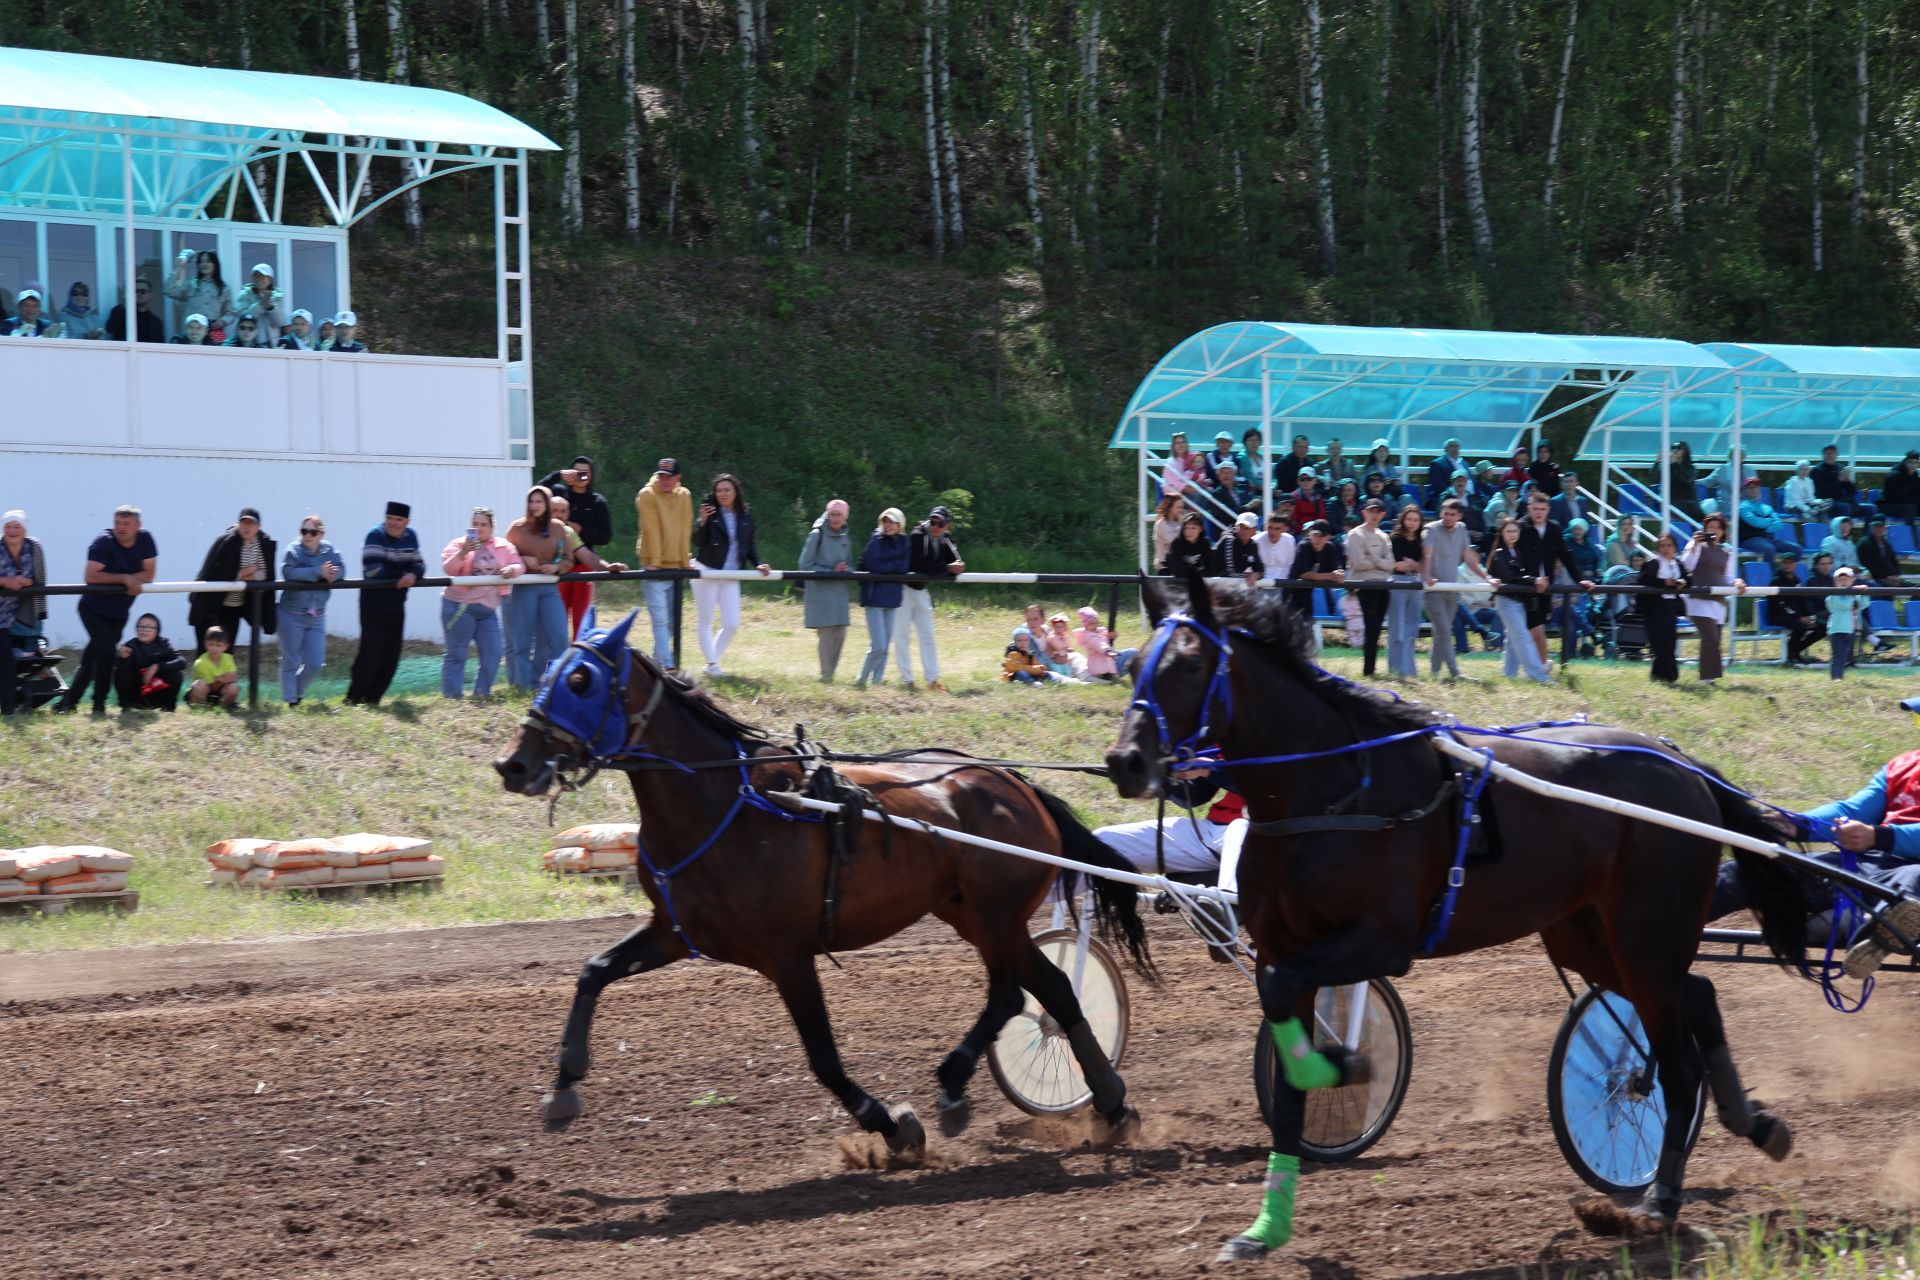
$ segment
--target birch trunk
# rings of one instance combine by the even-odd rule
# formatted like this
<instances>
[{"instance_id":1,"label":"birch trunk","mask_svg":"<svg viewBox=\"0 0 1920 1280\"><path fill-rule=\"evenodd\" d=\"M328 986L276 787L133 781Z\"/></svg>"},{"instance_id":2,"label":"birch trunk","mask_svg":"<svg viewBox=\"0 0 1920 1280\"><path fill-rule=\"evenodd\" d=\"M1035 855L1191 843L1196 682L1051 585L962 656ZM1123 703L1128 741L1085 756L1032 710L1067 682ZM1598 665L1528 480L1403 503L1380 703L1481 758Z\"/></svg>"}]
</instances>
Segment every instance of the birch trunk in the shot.
<instances>
[{"instance_id":1,"label":"birch trunk","mask_svg":"<svg viewBox=\"0 0 1920 1280\"><path fill-rule=\"evenodd\" d=\"M1858 227L1864 225L1869 125L1868 0L1861 0L1859 7L1858 38L1855 63L1857 95L1856 121L1850 216L1853 226Z\"/></svg>"},{"instance_id":2,"label":"birch trunk","mask_svg":"<svg viewBox=\"0 0 1920 1280\"><path fill-rule=\"evenodd\" d=\"M1100 246L1098 188L1102 120L1100 86L1100 52L1102 9L1097 0L1090 9L1084 54L1083 101L1082 121L1087 139L1083 193L1084 217L1084 233L1089 249L1097 254Z\"/></svg>"},{"instance_id":3,"label":"birch trunk","mask_svg":"<svg viewBox=\"0 0 1920 1280\"><path fill-rule=\"evenodd\" d=\"M814 218L818 191L818 181L819 161L817 151L810 164L808 197L803 227L803 256L812 256L812 251Z\"/></svg>"},{"instance_id":4,"label":"birch trunk","mask_svg":"<svg viewBox=\"0 0 1920 1280\"><path fill-rule=\"evenodd\" d=\"M1810 177L1811 193L1811 258L1814 272L1822 272L1824 265L1824 219L1822 183L1823 157L1814 87L1815 53L1813 34L1816 10L1815 0L1809 0L1807 11L1807 73L1805 77L1805 94L1811 161Z\"/></svg>"},{"instance_id":5,"label":"birch trunk","mask_svg":"<svg viewBox=\"0 0 1920 1280\"><path fill-rule=\"evenodd\" d=\"M845 139L843 157L843 200L841 245L843 253L851 253L854 130L857 112L857 90L859 77L862 24L862 14L855 9L850 70L847 89L847 109Z\"/></svg>"},{"instance_id":6,"label":"birch trunk","mask_svg":"<svg viewBox=\"0 0 1920 1280\"><path fill-rule=\"evenodd\" d=\"M342 0L347 73L351 79L360 79L362 66L357 16L357 0Z\"/></svg>"},{"instance_id":7,"label":"birch trunk","mask_svg":"<svg viewBox=\"0 0 1920 1280\"><path fill-rule=\"evenodd\" d=\"M543 72L551 66L552 38L548 8L548 0L533 0L536 29L536 42L538 49L538 66Z\"/></svg>"},{"instance_id":8,"label":"birch trunk","mask_svg":"<svg viewBox=\"0 0 1920 1280\"><path fill-rule=\"evenodd\" d=\"M1165 187L1164 128L1169 83L1172 22L1170 17L1163 20L1160 36L1156 91L1154 137L1155 183L1151 206L1149 254L1149 270L1157 270L1159 265L1160 233ZM1031 97L1023 84L1029 116ZM1022 36L1023 46L1026 40L1023 12ZM1037 212L1037 200L1030 199Z\"/></svg>"},{"instance_id":9,"label":"birch trunk","mask_svg":"<svg viewBox=\"0 0 1920 1280\"><path fill-rule=\"evenodd\" d=\"M760 168L760 145L756 112L759 55L754 0L736 0L737 40L740 48L739 73L741 80L741 143L750 201L753 207L756 226L765 245L774 248L772 213L768 206Z\"/></svg>"},{"instance_id":10,"label":"birch trunk","mask_svg":"<svg viewBox=\"0 0 1920 1280\"><path fill-rule=\"evenodd\" d=\"M1550 217L1554 210L1557 184L1557 171L1578 27L1579 0L1569 0L1568 13L1559 72L1559 80L1551 119L1546 164L1546 174L1543 195L1543 208Z\"/></svg>"},{"instance_id":11,"label":"birch trunk","mask_svg":"<svg viewBox=\"0 0 1920 1280\"><path fill-rule=\"evenodd\" d=\"M1024 1L1016 11L1015 21L1018 45L1021 130L1027 202L1032 234L1035 265L1045 267L1044 213L1040 198L1039 175L1033 104L1031 31ZM1153 230L1155 253L1157 249L1158 217L1158 193L1156 189ZM1164 60L1163 56L1160 84L1162 107L1166 86ZM1159 128L1156 124L1156 155L1158 152Z\"/></svg>"},{"instance_id":12,"label":"birch trunk","mask_svg":"<svg viewBox=\"0 0 1920 1280\"><path fill-rule=\"evenodd\" d=\"M938 122L948 190L946 206L952 247L957 253L965 248L965 233L962 203L962 188L952 120L953 110L950 70L951 63L950 22L946 0L938 0L938 22L935 33L938 41L937 84L939 103Z\"/></svg>"},{"instance_id":13,"label":"birch trunk","mask_svg":"<svg viewBox=\"0 0 1920 1280\"><path fill-rule=\"evenodd\" d=\"M684 112L687 87L687 77L685 61L686 32L685 25L685 0L671 0L673 6L674 66L677 87L676 110ZM674 239L677 217L677 200L680 181L680 167L675 153L670 166L665 236L670 245Z\"/></svg>"},{"instance_id":14,"label":"birch trunk","mask_svg":"<svg viewBox=\"0 0 1920 1280\"><path fill-rule=\"evenodd\" d=\"M1436 30L1436 55L1433 114L1440 126L1435 129L1436 152L1436 230L1439 253L1443 262L1450 261L1450 224L1448 206L1448 180L1446 111L1448 74L1448 51L1457 38L1457 8L1449 4L1450 23L1449 30Z\"/></svg>"},{"instance_id":15,"label":"birch trunk","mask_svg":"<svg viewBox=\"0 0 1920 1280\"><path fill-rule=\"evenodd\" d=\"M1482 166L1481 85L1484 37L1484 21L1479 0L1467 0L1467 45L1464 55L1462 94L1462 130L1463 164L1468 212L1476 254L1484 261L1492 261L1496 251L1487 207Z\"/></svg>"},{"instance_id":16,"label":"birch trunk","mask_svg":"<svg viewBox=\"0 0 1920 1280\"><path fill-rule=\"evenodd\" d=\"M562 225L566 234L577 235L584 231L580 110L578 11L579 0L563 0L564 69L563 86L563 106L565 122L565 156L562 198Z\"/></svg>"},{"instance_id":17,"label":"birch trunk","mask_svg":"<svg viewBox=\"0 0 1920 1280\"><path fill-rule=\"evenodd\" d=\"M1307 41L1306 86L1315 157L1316 217L1319 247L1324 269L1331 275L1337 268L1334 194L1326 104L1324 65L1324 27L1319 0L1306 0L1305 8Z\"/></svg>"},{"instance_id":18,"label":"birch trunk","mask_svg":"<svg viewBox=\"0 0 1920 1280\"><path fill-rule=\"evenodd\" d=\"M410 81L410 46L403 0L387 0L387 18L393 81L402 85ZM418 187L410 187L403 194L404 222L409 242L418 246L424 239L424 224ZM419 175L412 161L405 161L404 181L416 181Z\"/></svg>"},{"instance_id":19,"label":"birch trunk","mask_svg":"<svg viewBox=\"0 0 1920 1280\"><path fill-rule=\"evenodd\" d=\"M1688 19L1687 6L1676 7L1675 16L1673 70L1670 109L1669 166L1668 198L1669 214L1675 233L1683 233L1685 228L1684 189L1682 170L1685 156L1688 101Z\"/></svg>"},{"instance_id":20,"label":"birch trunk","mask_svg":"<svg viewBox=\"0 0 1920 1280\"><path fill-rule=\"evenodd\" d=\"M945 250L945 215L937 127L933 60L935 0L923 0L923 15L921 53L921 75L923 94L924 135L930 183L932 246L935 260L943 259Z\"/></svg>"},{"instance_id":21,"label":"birch trunk","mask_svg":"<svg viewBox=\"0 0 1920 1280\"><path fill-rule=\"evenodd\" d=\"M623 99L622 142L625 207L625 232L636 244L641 238L641 200L639 154L640 147L637 84L637 30L635 0L621 0L619 34L621 43Z\"/></svg>"}]
</instances>

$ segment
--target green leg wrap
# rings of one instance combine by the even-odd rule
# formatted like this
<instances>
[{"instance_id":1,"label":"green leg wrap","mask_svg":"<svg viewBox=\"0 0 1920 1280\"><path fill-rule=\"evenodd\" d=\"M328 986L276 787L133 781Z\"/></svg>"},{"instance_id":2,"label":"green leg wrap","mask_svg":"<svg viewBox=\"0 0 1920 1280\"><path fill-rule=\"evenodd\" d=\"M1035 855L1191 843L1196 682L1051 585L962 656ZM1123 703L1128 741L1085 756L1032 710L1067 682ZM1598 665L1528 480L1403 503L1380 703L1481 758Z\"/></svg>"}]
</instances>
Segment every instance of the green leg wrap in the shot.
<instances>
[{"instance_id":1,"label":"green leg wrap","mask_svg":"<svg viewBox=\"0 0 1920 1280\"><path fill-rule=\"evenodd\" d=\"M1263 1206L1256 1222L1242 1235L1258 1241L1270 1249L1285 1245L1290 1240L1293 1225L1295 1192L1299 1165L1298 1156L1270 1153Z\"/></svg>"},{"instance_id":2,"label":"green leg wrap","mask_svg":"<svg viewBox=\"0 0 1920 1280\"><path fill-rule=\"evenodd\" d=\"M1312 1048L1310 1038L1298 1018L1294 1017L1283 1021L1269 1021L1269 1028L1279 1055L1282 1071L1287 1083L1297 1090L1306 1091L1339 1085L1342 1080L1341 1070L1332 1060Z\"/></svg>"}]
</instances>

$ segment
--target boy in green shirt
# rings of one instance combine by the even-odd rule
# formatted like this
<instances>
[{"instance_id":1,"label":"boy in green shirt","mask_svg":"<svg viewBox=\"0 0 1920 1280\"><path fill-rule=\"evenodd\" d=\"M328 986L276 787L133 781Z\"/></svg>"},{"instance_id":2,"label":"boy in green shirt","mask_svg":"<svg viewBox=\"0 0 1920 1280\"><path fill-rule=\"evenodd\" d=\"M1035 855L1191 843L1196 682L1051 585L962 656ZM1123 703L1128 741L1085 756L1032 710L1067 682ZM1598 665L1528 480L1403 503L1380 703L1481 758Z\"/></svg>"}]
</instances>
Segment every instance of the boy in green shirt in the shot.
<instances>
[{"instance_id":1,"label":"boy in green shirt","mask_svg":"<svg viewBox=\"0 0 1920 1280\"><path fill-rule=\"evenodd\" d=\"M193 664L191 669L192 683L187 693L190 705L205 706L214 703L230 709L237 706L239 686L236 664L229 652L229 640L223 628L215 626L208 629L204 638L206 650Z\"/></svg>"}]
</instances>

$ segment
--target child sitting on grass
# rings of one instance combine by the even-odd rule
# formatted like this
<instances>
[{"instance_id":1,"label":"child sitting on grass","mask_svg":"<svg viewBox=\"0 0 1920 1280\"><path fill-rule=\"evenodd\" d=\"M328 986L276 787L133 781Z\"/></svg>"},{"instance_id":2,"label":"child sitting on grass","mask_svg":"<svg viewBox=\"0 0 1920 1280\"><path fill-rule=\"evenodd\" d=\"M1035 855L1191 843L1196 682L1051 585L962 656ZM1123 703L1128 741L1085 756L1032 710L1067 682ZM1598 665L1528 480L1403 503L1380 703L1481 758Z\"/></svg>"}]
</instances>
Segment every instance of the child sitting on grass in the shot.
<instances>
[{"instance_id":1,"label":"child sitting on grass","mask_svg":"<svg viewBox=\"0 0 1920 1280\"><path fill-rule=\"evenodd\" d=\"M213 702L230 709L237 706L239 683L236 665L229 651L229 641L223 627L209 627L204 637L206 650L194 663L191 670L193 682L188 691L188 702L194 706L206 706Z\"/></svg>"},{"instance_id":2,"label":"child sitting on grass","mask_svg":"<svg viewBox=\"0 0 1920 1280\"><path fill-rule=\"evenodd\" d=\"M1022 628L1015 631L1011 643L1006 647L1001 676L1002 680L1032 685L1050 683L1055 677L1033 650L1030 634Z\"/></svg>"},{"instance_id":3,"label":"child sitting on grass","mask_svg":"<svg viewBox=\"0 0 1920 1280\"><path fill-rule=\"evenodd\" d=\"M1041 656L1049 670L1061 681L1080 682L1086 671L1086 661L1075 649L1069 627L1069 621L1064 613L1057 613L1048 619Z\"/></svg>"},{"instance_id":4,"label":"child sitting on grass","mask_svg":"<svg viewBox=\"0 0 1920 1280\"><path fill-rule=\"evenodd\" d=\"M1084 674L1086 678L1112 682L1119 677L1118 668L1131 658L1134 650L1116 651L1113 646L1114 633L1100 625L1100 614L1091 606L1082 606L1078 612L1081 626L1070 634L1084 653Z\"/></svg>"}]
</instances>

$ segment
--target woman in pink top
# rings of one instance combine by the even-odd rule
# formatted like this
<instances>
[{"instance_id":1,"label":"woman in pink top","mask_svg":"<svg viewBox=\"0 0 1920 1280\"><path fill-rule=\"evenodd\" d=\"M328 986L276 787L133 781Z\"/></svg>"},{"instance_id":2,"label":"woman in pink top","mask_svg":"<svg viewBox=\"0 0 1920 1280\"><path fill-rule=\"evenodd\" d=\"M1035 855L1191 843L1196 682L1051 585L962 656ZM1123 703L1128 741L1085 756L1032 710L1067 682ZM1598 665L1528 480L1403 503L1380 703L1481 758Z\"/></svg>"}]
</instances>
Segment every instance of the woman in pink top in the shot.
<instances>
[{"instance_id":1,"label":"woman in pink top","mask_svg":"<svg viewBox=\"0 0 1920 1280\"><path fill-rule=\"evenodd\" d=\"M1176 432L1170 438L1170 456L1162 471L1162 489L1164 494L1182 494L1189 484L1203 482L1207 475L1206 465L1201 455L1193 453L1184 432Z\"/></svg>"},{"instance_id":2,"label":"woman in pink top","mask_svg":"<svg viewBox=\"0 0 1920 1280\"><path fill-rule=\"evenodd\" d=\"M1113 647L1114 632L1100 626L1100 614L1091 606L1083 606L1077 611L1081 626L1070 634L1085 656L1085 678L1112 681L1118 678L1119 668L1131 659L1135 650L1115 651Z\"/></svg>"},{"instance_id":3,"label":"woman in pink top","mask_svg":"<svg viewBox=\"0 0 1920 1280\"><path fill-rule=\"evenodd\" d=\"M469 643L478 649L478 666L473 691L475 697L488 697L503 653L503 632L499 612L509 591L506 581L526 571L522 557L510 542L496 535L494 513L485 506L474 508L468 531L445 546L441 557L444 571L451 577L483 577L500 579L499 584L449 585L442 594L442 620L447 644L442 673L442 697L459 700L463 695L465 667Z\"/></svg>"}]
</instances>

